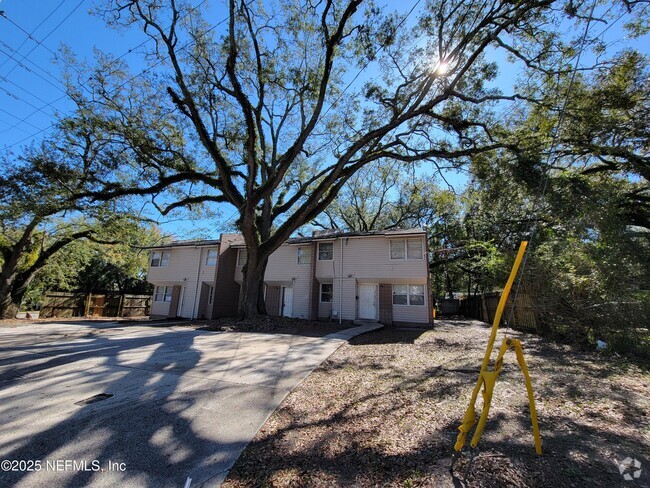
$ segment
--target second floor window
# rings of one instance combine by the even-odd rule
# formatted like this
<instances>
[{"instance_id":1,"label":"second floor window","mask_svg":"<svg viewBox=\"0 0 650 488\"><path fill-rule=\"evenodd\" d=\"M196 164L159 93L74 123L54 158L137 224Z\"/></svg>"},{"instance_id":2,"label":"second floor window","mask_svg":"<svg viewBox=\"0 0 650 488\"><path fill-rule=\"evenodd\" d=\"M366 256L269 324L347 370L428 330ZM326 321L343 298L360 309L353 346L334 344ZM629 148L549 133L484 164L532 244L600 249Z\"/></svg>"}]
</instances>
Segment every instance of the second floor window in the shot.
<instances>
[{"instance_id":1,"label":"second floor window","mask_svg":"<svg viewBox=\"0 0 650 488\"><path fill-rule=\"evenodd\" d=\"M217 263L218 254L218 250L216 249L209 249L207 254L206 261L206 266L215 266Z\"/></svg>"},{"instance_id":2,"label":"second floor window","mask_svg":"<svg viewBox=\"0 0 650 488\"><path fill-rule=\"evenodd\" d=\"M423 259L423 243L422 239L392 239L390 242L390 258L394 260L407 259Z\"/></svg>"},{"instance_id":3,"label":"second floor window","mask_svg":"<svg viewBox=\"0 0 650 488\"><path fill-rule=\"evenodd\" d=\"M238 249L237 266L241 267L245 265L247 261L247 250L245 249Z\"/></svg>"},{"instance_id":4,"label":"second floor window","mask_svg":"<svg viewBox=\"0 0 650 488\"><path fill-rule=\"evenodd\" d=\"M160 252L155 250L152 254L151 263L151 267L167 267L169 263L170 256L170 252L166 251Z\"/></svg>"},{"instance_id":5,"label":"second floor window","mask_svg":"<svg viewBox=\"0 0 650 488\"><path fill-rule=\"evenodd\" d=\"M297 253L297 264L309 264L311 261L311 256L312 252L311 248L307 247L299 247Z\"/></svg>"},{"instance_id":6,"label":"second floor window","mask_svg":"<svg viewBox=\"0 0 650 488\"><path fill-rule=\"evenodd\" d=\"M333 246L333 242L329 242L325 243L318 243L318 261L327 260L333 260L333 253L334 255Z\"/></svg>"}]
</instances>

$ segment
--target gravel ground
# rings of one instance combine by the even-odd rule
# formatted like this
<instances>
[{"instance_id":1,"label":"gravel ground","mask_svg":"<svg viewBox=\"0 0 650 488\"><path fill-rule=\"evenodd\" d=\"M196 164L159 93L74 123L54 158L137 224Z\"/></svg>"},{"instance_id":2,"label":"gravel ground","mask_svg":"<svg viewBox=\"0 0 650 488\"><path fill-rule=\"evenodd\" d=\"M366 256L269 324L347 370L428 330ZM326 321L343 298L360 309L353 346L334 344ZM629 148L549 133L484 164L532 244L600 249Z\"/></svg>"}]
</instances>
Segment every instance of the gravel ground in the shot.
<instances>
[{"instance_id":1,"label":"gravel ground","mask_svg":"<svg viewBox=\"0 0 650 488\"><path fill-rule=\"evenodd\" d=\"M268 486L450 486L515 487L552 486L650 486L650 433L647 413L650 406L650 374L647 368L616 357L581 351L531 335L510 332L523 341L537 402L544 454L540 457L535 454L524 382L513 352L508 352L495 391L487 427L465 484L466 457L460 459L452 476L449 472L455 437L476 380L490 328L474 320L437 321L435 330L423 332L389 328L357 337L342 347L285 399L240 457L223 486L229 487ZM625 482L616 465L628 456L642 462L641 477ZM503 335L497 337L497 348Z\"/></svg>"}]
</instances>

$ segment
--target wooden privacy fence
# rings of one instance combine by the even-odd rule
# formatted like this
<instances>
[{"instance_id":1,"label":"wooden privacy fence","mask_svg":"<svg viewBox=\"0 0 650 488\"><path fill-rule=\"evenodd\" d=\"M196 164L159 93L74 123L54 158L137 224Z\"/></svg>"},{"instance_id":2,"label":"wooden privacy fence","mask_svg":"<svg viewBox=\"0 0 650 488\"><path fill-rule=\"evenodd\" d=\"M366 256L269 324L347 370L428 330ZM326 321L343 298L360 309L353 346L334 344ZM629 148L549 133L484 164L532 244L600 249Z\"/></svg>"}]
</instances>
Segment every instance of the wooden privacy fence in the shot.
<instances>
[{"instance_id":1,"label":"wooden privacy fence","mask_svg":"<svg viewBox=\"0 0 650 488\"><path fill-rule=\"evenodd\" d=\"M137 295L113 293L104 293L100 294L86 293L56 292L49 292L45 296L40 313L40 318L94 316L107 317L125 317L146 316L150 314L151 295Z\"/></svg>"},{"instance_id":2,"label":"wooden privacy fence","mask_svg":"<svg viewBox=\"0 0 650 488\"><path fill-rule=\"evenodd\" d=\"M513 315L509 325L519 329L532 330L537 330L538 326L537 314L532 297L526 292L519 292L515 305L513 310L513 294L507 300L501 326ZM466 317L474 318L490 324L493 322L496 310L501 294L497 292L488 294L467 297L460 300L460 314Z\"/></svg>"}]
</instances>

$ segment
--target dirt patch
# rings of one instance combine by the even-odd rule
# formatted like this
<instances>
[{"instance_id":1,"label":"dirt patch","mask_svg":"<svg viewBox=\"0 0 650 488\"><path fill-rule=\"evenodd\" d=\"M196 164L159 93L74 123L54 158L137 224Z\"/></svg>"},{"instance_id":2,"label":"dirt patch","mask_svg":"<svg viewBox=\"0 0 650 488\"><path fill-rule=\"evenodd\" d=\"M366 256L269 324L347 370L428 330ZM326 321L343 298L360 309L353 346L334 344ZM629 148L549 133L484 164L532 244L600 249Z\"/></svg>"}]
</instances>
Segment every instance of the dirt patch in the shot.
<instances>
[{"instance_id":1,"label":"dirt patch","mask_svg":"<svg viewBox=\"0 0 650 488\"><path fill-rule=\"evenodd\" d=\"M315 321L284 317L274 317L266 316L257 318L238 321L237 319L227 318L213 320L174 322L163 322L149 325L159 327L177 326L184 327L189 327L199 330L234 332L255 332L275 334L289 334L313 337L320 337L355 326L350 321L344 321L341 325L337 322Z\"/></svg>"},{"instance_id":2,"label":"dirt patch","mask_svg":"<svg viewBox=\"0 0 650 488\"><path fill-rule=\"evenodd\" d=\"M439 321L435 330L426 332L386 329L356 337L337 351L286 398L243 453L222 486L461 486L467 461L461 458L452 477L448 472L458 427L475 383L490 330L478 321ZM504 486L648 486L650 466L650 434L648 418L650 403L650 374L646 369L618 358L582 352L530 335L510 332L523 341L535 391L544 452L541 458L535 454L525 387L513 353L508 354L495 391L488 423L467 481L467 486L497 487ZM642 462L642 476L632 482L625 482L615 463L629 456Z\"/></svg>"}]
</instances>

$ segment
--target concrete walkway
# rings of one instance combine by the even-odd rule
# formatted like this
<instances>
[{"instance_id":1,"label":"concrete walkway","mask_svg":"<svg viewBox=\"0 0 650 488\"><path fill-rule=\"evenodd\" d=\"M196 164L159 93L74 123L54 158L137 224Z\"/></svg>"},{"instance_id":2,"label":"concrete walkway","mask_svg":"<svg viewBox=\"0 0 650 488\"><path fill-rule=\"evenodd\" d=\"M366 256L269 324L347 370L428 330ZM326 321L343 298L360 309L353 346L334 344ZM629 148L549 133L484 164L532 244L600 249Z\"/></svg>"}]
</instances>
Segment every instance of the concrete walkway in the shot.
<instances>
[{"instance_id":1,"label":"concrete walkway","mask_svg":"<svg viewBox=\"0 0 650 488\"><path fill-rule=\"evenodd\" d=\"M381 327L375 324L356 327L321 338L274 334L197 331L182 327L161 328L111 323L75 322L0 329L0 459L12 461L8 471L5 461L0 472L0 486L32 487L41 486L74 487L183 487L188 477L192 479L191 487L219 486L244 448L287 394L350 337Z\"/></svg>"}]
</instances>

